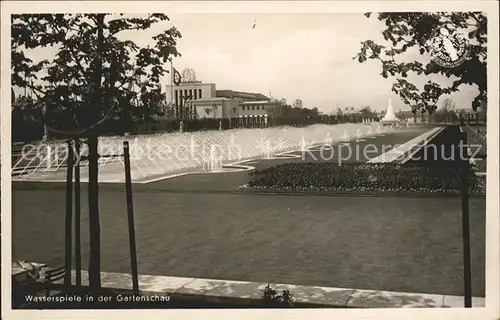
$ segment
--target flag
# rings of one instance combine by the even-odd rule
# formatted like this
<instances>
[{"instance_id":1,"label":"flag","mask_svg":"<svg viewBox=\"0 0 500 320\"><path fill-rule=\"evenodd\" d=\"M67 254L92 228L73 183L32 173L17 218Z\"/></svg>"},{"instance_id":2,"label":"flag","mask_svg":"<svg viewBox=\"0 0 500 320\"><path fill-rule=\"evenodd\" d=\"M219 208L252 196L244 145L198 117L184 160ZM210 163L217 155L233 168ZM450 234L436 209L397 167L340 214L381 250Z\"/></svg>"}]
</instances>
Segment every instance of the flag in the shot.
<instances>
[{"instance_id":1,"label":"flag","mask_svg":"<svg viewBox=\"0 0 500 320\"><path fill-rule=\"evenodd\" d=\"M180 85L180 84L182 80L181 74L179 73L177 69L173 68L172 81L176 86Z\"/></svg>"}]
</instances>

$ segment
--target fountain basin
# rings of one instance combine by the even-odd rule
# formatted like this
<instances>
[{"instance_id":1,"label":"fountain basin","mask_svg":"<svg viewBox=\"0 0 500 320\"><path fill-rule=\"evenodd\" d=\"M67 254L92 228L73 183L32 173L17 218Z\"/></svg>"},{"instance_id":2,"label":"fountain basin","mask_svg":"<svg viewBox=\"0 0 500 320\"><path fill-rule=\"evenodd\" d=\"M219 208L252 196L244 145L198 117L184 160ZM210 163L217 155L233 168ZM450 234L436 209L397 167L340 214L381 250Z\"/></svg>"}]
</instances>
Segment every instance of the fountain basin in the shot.
<instances>
[{"instance_id":1,"label":"fountain basin","mask_svg":"<svg viewBox=\"0 0 500 320\"><path fill-rule=\"evenodd\" d=\"M130 140L131 170L132 181L140 183L171 175L217 172L232 172L246 170L245 168L233 168L229 165L251 159L276 159L291 158L296 156L287 153L298 150L307 150L321 144L354 139L381 134L380 130L375 128L381 124L355 124L349 123L334 125L318 124L303 128L287 127L277 127L261 129L236 129L223 131L163 134L122 138L124 137L104 137L100 139L99 154L121 154L123 140ZM37 181L65 181L66 175L64 165L67 154L62 143L47 149L50 155L40 160L40 164L33 170L25 170L23 165L24 174L14 176L12 180ZM115 183L124 181L124 166L122 157L99 158L99 181ZM85 160L81 165L81 182L88 180L88 164ZM30 162L33 157L27 153L28 158L22 160ZM37 155L42 146L32 153ZM13 167L13 171L21 169Z\"/></svg>"},{"instance_id":2,"label":"fountain basin","mask_svg":"<svg viewBox=\"0 0 500 320\"><path fill-rule=\"evenodd\" d=\"M381 125L384 126L391 126L395 125L399 123L399 120L386 120L382 119L380 122Z\"/></svg>"}]
</instances>

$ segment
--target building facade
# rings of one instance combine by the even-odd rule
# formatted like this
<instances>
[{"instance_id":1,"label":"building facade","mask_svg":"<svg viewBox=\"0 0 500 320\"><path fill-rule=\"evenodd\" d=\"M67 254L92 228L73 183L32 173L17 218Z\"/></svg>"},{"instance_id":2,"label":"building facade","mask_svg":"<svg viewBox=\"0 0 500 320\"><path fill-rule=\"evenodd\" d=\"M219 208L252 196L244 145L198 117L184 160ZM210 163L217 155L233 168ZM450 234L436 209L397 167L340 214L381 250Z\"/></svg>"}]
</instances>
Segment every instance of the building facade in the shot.
<instances>
[{"instance_id":1,"label":"building facade","mask_svg":"<svg viewBox=\"0 0 500 320\"><path fill-rule=\"evenodd\" d=\"M173 108L173 116L176 118L183 118L195 116L194 103L198 101L203 101L211 98L215 96L215 84L210 83L193 82L189 83L182 83L177 86L173 85L169 85L165 86L165 92L166 104Z\"/></svg>"},{"instance_id":2,"label":"building facade","mask_svg":"<svg viewBox=\"0 0 500 320\"><path fill-rule=\"evenodd\" d=\"M207 99L197 100L190 101L196 113L196 118L215 118L219 119L224 118L233 118L238 116L239 101L233 99L221 98L216 97Z\"/></svg>"},{"instance_id":3,"label":"building facade","mask_svg":"<svg viewBox=\"0 0 500 320\"><path fill-rule=\"evenodd\" d=\"M263 100L259 101L241 101L239 104L239 112L238 116L245 117L262 117L262 116L266 117L275 116L279 111L279 104L273 101L269 100Z\"/></svg>"},{"instance_id":4,"label":"building facade","mask_svg":"<svg viewBox=\"0 0 500 320\"><path fill-rule=\"evenodd\" d=\"M167 85L165 88L166 103L172 105L175 110L176 117L181 117L186 114L190 114L197 118L265 118L275 116L279 113L280 102L271 100L269 97L259 93L252 93L229 90L216 90L215 84L211 83L206 83L196 82L194 83L182 83L177 86Z\"/></svg>"}]
</instances>

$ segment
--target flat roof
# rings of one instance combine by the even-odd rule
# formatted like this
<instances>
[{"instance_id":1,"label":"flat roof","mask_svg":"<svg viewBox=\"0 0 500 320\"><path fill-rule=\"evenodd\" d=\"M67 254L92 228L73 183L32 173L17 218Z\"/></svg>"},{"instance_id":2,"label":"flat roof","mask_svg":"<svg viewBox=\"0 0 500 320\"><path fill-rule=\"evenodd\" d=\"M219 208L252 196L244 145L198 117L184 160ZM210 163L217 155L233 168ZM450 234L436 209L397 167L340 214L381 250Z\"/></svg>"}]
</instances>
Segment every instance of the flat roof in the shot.
<instances>
[{"instance_id":1,"label":"flat roof","mask_svg":"<svg viewBox=\"0 0 500 320\"><path fill-rule=\"evenodd\" d=\"M174 87L189 86L193 86L210 85L214 85L215 87L215 83L204 83L199 82L201 83L181 83L177 86L169 83L165 85L168 87Z\"/></svg>"},{"instance_id":2,"label":"flat roof","mask_svg":"<svg viewBox=\"0 0 500 320\"><path fill-rule=\"evenodd\" d=\"M262 100L260 101L243 101L239 103L242 104L262 104L277 103L269 100Z\"/></svg>"},{"instance_id":3,"label":"flat roof","mask_svg":"<svg viewBox=\"0 0 500 320\"><path fill-rule=\"evenodd\" d=\"M204 102L219 101L232 100L227 98L221 97L215 97L217 98L201 99L188 99L185 101L194 102Z\"/></svg>"},{"instance_id":4,"label":"flat roof","mask_svg":"<svg viewBox=\"0 0 500 320\"><path fill-rule=\"evenodd\" d=\"M240 91L228 90L216 90L216 95L222 97L232 98L251 99L256 99L260 100L269 99L268 97L260 93L253 93Z\"/></svg>"}]
</instances>

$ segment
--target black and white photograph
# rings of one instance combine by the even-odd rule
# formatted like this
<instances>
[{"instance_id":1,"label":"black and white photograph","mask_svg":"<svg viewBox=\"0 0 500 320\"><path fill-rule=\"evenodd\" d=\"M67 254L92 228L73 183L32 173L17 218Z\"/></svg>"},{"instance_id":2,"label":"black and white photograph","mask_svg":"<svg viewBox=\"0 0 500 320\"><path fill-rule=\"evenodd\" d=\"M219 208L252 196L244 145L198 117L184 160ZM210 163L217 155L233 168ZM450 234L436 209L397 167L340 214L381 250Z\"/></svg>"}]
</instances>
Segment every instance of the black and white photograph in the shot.
<instances>
[{"instance_id":1,"label":"black and white photograph","mask_svg":"<svg viewBox=\"0 0 500 320\"><path fill-rule=\"evenodd\" d=\"M319 310L326 319L373 315L368 311L384 319L411 316L469 319L499 319L498 5L495 1L459 2L452 1L270 2L154 2L115 1L79 2L9 1L2 3L2 106L1 110L2 182L2 305L6 319L34 318L100 319L103 311L117 311L116 318L151 317L133 312L154 311L162 319L193 310L202 319L209 308L215 319L232 317L307 318Z\"/></svg>"}]
</instances>

